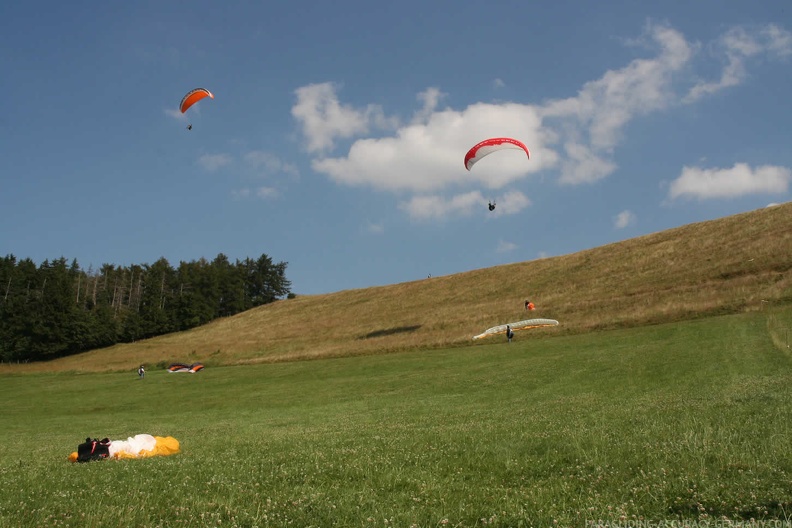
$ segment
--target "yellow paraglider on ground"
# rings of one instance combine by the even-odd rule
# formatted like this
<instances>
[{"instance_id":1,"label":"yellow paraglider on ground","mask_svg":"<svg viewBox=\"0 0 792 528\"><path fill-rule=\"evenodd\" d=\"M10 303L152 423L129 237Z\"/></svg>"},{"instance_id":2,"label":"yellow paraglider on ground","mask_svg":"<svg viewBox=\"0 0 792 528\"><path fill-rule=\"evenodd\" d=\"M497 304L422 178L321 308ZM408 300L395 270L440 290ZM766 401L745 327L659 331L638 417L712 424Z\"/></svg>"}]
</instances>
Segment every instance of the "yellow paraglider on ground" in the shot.
<instances>
[{"instance_id":1,"label":"yellow paraglider on ground","mask_svg":"<svg viewBox=\"0 0 792 528\"><path fill-rule=\"evenodd\" d=\"M72 462L95 460L99 460L107 458L120 459L146 458L156 456L168 456L180 453L180 444L178 440L170 436L164 437L145 434L139 434L124 440L104 440L100 441L87 439L86 443L78 447L78 451L70 454L68 460Z\"/></svg>"}]
</instances>

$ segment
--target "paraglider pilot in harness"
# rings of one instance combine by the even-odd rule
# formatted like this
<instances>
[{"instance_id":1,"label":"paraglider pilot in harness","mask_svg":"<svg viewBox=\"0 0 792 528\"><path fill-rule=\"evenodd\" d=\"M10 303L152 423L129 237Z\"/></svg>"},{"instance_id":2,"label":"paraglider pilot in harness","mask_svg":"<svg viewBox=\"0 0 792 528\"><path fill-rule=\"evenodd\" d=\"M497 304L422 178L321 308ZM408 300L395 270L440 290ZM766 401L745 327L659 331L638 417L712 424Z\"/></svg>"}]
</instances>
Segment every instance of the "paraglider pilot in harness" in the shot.
<instances>
[{"instance_id":1,"label":"paraglider pilot in harness","mask_svg":"<svg viewBox=\"0 0 792 528\"><path fill-rule=\"evenodd\" d=\"M494 210L496 206L495 202L489 202L488 209L489 207L489 211L493 211Z\"/></svg>"}]
</instances>

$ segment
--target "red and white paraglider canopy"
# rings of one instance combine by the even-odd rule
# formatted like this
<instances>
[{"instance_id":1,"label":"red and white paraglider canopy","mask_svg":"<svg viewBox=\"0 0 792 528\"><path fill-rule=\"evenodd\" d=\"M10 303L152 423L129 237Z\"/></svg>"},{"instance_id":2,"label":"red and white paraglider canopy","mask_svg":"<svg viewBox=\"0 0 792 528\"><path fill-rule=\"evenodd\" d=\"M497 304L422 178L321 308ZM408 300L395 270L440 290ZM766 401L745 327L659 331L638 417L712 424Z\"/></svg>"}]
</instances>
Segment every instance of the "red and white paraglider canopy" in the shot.
<instances>
[{"instance_id":1,"label":"red and white paraglider canopy","mask_svg":"<svg viewBox=\"0 0 792 528\"><path fill-rule=\"evenodd\" d=\"M525 144L516 139L505 137L487 139L477 144L468 151L464 158L465 168L470 171L474 164L486 156L496 151L504 149L519 149L524 151L530 159L530 153Z\"/></svg>"}]
</instances>

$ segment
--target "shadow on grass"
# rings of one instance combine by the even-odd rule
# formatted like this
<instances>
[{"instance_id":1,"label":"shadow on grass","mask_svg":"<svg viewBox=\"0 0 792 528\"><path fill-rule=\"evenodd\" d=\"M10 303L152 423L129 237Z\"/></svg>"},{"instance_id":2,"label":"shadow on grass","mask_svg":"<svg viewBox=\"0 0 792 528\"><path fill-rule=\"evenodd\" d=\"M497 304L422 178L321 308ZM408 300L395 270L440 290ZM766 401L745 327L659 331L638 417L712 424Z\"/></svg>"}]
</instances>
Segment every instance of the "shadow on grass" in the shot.
<instances>
[{"instance_id":1,"label":"shadow on grass","mask_svg":"<svg viewBox=\"0 0 792 528\"><path fill-rule=\"evenodd\" d=\"M377 330L364 335L359 337L360 340L386 336L403 333L413 332L421 328L421 325L414 325L410 326L405 326L386 329Z\"/></svg>"}]
</instances>

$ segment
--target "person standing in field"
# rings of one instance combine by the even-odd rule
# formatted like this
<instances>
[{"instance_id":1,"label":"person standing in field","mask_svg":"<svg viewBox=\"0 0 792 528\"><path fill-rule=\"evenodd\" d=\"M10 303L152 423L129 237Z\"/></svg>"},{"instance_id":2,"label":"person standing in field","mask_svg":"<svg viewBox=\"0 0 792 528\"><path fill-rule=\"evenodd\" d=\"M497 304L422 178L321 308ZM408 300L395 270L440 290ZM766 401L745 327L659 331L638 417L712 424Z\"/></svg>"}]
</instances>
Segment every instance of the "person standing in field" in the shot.
<instances>
[{"instance_id":1,"label":"person standing in field","mask_svg":"<svg viewBox=\"0 0 792 528\"><path fill-rule=\"evenodd\" d=\"M140 365L139 369L138 370L138 374L140 379L144 378L145 374L145 372L144 365Z\"/></svg>"},{"instance_id":2,"label":"person standing in field","mask_svg":"<svg viewBox=\"0 0 792 528\"><path fill-rule=\"evenodd\" d=\"M508 326L507 324L506 333L508 340L509 344L510 343L514 334L509 324Z\"/></svg>"}]
</instances>

